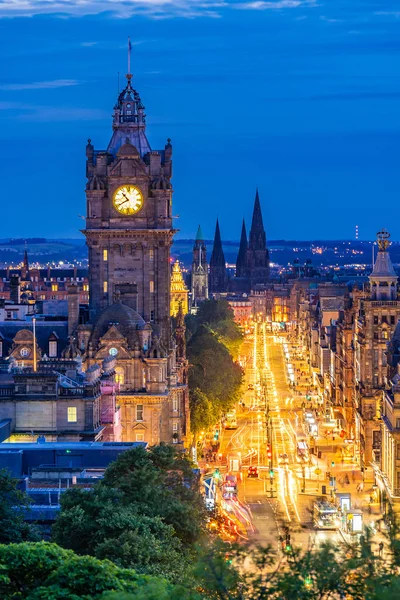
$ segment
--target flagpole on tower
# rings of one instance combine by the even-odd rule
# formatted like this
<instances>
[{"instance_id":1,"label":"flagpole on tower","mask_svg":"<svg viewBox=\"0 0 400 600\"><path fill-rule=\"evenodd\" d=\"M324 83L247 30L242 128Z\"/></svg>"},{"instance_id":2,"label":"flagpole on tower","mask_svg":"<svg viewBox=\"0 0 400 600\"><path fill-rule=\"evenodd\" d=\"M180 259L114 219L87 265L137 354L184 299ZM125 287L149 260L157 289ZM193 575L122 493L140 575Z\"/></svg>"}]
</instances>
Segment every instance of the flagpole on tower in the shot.
<instances>
[{"instance_id":1,"label":"flagpole on tower","mask_svg":"<svg viewBox=\"0 0 400 600\"><path fill-rule=\"evenodd\" d=\"M130 39L130 37L128 37L128 75L132 74L131 73L131 51L132 47Z\"/></svg>"}]
</instances>

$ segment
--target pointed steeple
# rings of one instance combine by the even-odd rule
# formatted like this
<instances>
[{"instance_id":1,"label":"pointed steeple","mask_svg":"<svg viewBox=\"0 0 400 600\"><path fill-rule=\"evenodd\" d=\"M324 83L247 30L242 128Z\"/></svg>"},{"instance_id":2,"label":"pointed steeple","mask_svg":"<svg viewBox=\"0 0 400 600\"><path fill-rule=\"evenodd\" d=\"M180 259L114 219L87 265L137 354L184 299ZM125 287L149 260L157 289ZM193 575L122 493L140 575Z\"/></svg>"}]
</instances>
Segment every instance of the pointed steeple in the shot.
<instances>
[{"instance_id":1,"label":"pointed steeple","mask_svg":"<svg viewBox=\"0 0 400 600\"><path fill-rule=\"evenodd\" d=\"M219 223L217 218L214 240L213 248L210 261L210 292L222 292L226 291L226 286L227 282L226 275L226 265L224 253L223 251L221 237Z\"/></svg>"},{"instance_id":2,"label":"pointed steeple","mask_svg":"<svg viewBox=\"0 0 400 600\"><path fill-rule=\"evenodd\" d=\"M246 264L247 257L247 253L248 245L246 227L244 219L243 218L240 244L236 264L236 277L246 277L247 273L247 262Z\"/></svg>"},{"instance_id":3,"label":"pointed steeple","mask_svg":"<svg viewBox=\"0 0 400 600\"><path fill-rule=\"evenodd\" d=\"M258 189L257 187L256 193L253 212L252 223L250 233L249 246L251 246L254 250L259 249L266 249L266 237L264 228L260 202Z\"/></svg>"},{"instance_id":4,"label":"pointed steeple","mask_svg":"<svg viewBox=\"0 0 400 600\"><path fill-rule=\"evenodd\" d=\"M251 287L257 284L263 284L267 282L269 275L269 254L266 243L266 236L263 224L258 188L257 187L253 212L252 223L250 231L248 248L247 253L247 262L248 276L250 277Z\"/></svg>"},{"instance_id":5,"label":"pointed steeple","mask_svg":"<svg viewBox=\"0 0 400 600\"><path fill-rule=\"evenodd\" d=\"M191 278L192 306L197 306L199 302L205 301L208 297L208 275L207 252L203 234L199 224L196 236L195 243L193 249L192 271Z\"/></svg>"},{"instance_id":6,"label":"pointed steeple","mask_svg":"<svg viewBox=\"0 0 400 600\"><path fill-rule=\"evenodd\" d=\"M196 237L196 242L199 242L204 240L204 239L201 228L200 224L199 223Z\"/></svg>"}]
</instances>

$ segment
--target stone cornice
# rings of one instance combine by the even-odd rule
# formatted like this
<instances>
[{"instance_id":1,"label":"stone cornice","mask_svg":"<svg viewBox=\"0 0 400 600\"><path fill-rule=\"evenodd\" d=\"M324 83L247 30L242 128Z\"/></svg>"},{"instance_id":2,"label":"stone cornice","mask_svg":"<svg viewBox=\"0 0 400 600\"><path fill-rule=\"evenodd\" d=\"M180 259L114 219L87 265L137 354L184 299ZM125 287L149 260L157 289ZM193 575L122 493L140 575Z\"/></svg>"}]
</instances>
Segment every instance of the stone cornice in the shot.
<instances>
[{"instance_id":1,"label":"stone cornice","mask_svg":"<svg viewBox=\"0 0 400 600\"><path fill-rule=\"evenodd\" d=\"M127 238L131 239L133 234L138 237L148 238L150 233L151 234L158 237L162 236L171 238L176 234L178 230L174 229L111 229L100 228L98 229L92 229L80 230L87 237L100 237L105 238L112 237Z\"/></svg>"}]
</instances>

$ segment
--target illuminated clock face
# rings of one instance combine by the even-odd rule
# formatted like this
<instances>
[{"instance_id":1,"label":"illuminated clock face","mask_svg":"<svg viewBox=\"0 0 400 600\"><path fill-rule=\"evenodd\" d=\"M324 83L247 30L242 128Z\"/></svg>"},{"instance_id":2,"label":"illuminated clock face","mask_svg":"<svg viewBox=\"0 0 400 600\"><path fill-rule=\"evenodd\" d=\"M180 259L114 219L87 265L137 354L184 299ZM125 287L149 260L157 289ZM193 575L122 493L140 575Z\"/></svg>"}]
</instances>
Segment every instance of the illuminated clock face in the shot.
<instances>
[{"instance_id":1,"label":"illuminated clock face","mask_svg":"<svg viewBox=\"0 0 400 600\"><path fill-rule=\"evenodd\" d=\"M115 209L120 213L124 215L134 215L142 208L143 204L143 196L141 191L138 187L131 185L125 185L120 187L114 192L113 202Z\"/></svg>"},{"instance_id":2,"label":"illuminated clock face","mask_svg":"<svg viewBox=\"0 0 400 600\"><path fill-rule=\"evenodd\" d=\"M25 358L26 356L27 358L30 354L30 352L29 348L23 347L20 351L20 355Z\"/></svg>"},{"instance_id":3,"label":"illuminated clock face","mask_svg":"<svg viewBox=\"0 0 400 600\"><path fill-rule=\"evenodd\" d=\"M111 347L109 350L109 354L114 357L115 356L118 354L118 350L114 347Z\"/></svg>"}]
</instances>

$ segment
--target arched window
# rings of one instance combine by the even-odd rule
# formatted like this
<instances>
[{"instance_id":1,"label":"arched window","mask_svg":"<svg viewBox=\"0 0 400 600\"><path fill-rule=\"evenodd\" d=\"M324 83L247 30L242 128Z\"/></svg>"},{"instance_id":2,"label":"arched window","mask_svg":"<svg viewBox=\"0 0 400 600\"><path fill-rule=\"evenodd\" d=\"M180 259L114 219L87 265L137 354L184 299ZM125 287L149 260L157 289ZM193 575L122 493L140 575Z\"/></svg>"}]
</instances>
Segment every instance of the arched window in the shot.
<instances>
[{"instance_id":1,"label":"arched window","mask_svg":"<svg viewBox=\"0 0 400 600\"><path fill-rule=\"evenodd\" d=\"M116 376L115 374L115 379L116 383L123 384L124 384L125 378L124 370L122 367L118 366L115 368Z\"/></svg>"}]
</instances>

